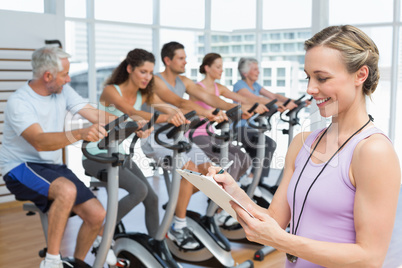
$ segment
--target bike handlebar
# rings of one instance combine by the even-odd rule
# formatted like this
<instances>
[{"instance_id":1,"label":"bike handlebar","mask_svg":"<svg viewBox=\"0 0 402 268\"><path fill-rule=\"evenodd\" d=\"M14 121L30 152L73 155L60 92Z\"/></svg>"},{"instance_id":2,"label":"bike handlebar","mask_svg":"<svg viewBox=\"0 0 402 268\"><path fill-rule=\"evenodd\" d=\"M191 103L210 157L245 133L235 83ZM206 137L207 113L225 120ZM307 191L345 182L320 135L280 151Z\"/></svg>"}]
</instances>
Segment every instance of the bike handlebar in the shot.
<instances>
[{"instance_id":1,"label":"bike handlebar","mask_svg":"<svg viewBox=\"0 0 402 268\"><path fill-rule=\"evenodd\" d=\"M152 117L148 123L140 130L145 131L153 127L153 126L158 118L160 114L158 111L155 111ZM134 148L136 143L139 138L138 135L135 135L133 138L131 144L130 142L129 152L129 156L133 155L134 153Z\"/></svg>"},{"instance_id":2,"label":"bike handlebar","mask_svg":"<svg viewBox=\"0 0 402 268\"><path fill-rule=\"evenodd\" d=\"M298 123L298 114L300 111L302 109L307 106L307 102L306 100L302 100L305 96L306 95L302 95L300 98L294 101L298 106L286 112L285 116L289 117L294 114L295 116L295 120L293 121L297 122L293 124L296 124ZM280 119L285 122L290 123L290 120L288 120L284 119L282 115L283 115L284 112L283 112L281 113L280 114ZM308 100L310 101L314 98L312 97Z\"/></svg>"},{"instance_id":3,"label":"bike handlebar","mask_svg":"<svg viewBox=\"0 0 402 268\"><path fill-rule=\"evenodd\" d=\"M133 121L126 121L129 115L125 114L118 118L108 124L104 128L108 131L108 136L104 137L98 144L98 148L103 149L107 149L111 139L115 140L119 143L136 131L139 127L137 123ZM82 151L85 157L91 160L102 163L111 163L113 164L119 161L118 157L114 155L105 157L101 157L97 155L93 155L88 152L87 146L90 142L84 140L82 144Z\"/></svg>"},{"instance_id":4,"label":"bike handlebar","mask_svg":"<svg viewBox=\"0 0 402 268\"><path fill-rule=\"evenodd\" d=\"M188 124L183 124L177 127L172 124L167 124L171 126L170 127L166 129L168 129L171 127L173 128L167 133L167 137L170 139L174 137L179 131L184 131L185 133L187 128L188 130ZM189 120L196 116L196 111L191 111L184 115L187 120Z\"/></svg>"},{"instance_id":5,"label":"bike handlebar","mask_svg":"<svg viewBox=\"0 0 402 268\"><path fill-rule=\"evenodd\" d=\"M184 124L176 127L172 124L167 124L159 128L155 133L155 141L160 145L164 147L172 150L176 150L179 152L189 151L191 149L191 145L189 143L182 141L180 141L176 144L169 144L160 140L159 135L163 132L171 128L173 128L172 130L168 132L167 137L169 138L173 138L178 132L182 131L184 132L188 124ZM196 115L196 111L192 111L186 114L185 113L185 118L189 120L190 119Z\"/></svg>"},{"instance_id":6,"label":"bike handlebar","mask_svg":"<svg viewBox=\"0 0 402 268\"><path fill-rule=\"evenodd\" d=\"M207 123L208 119L209 118L203 118L205 119L201 120L195 124L190 128L191 130L189 132L189 139L192 143L193 139L193 135L196 129L203 125L203 124ZM213 115L217 115L219 113L220 109L219 108L215 109L212 113Z\"/></svg>"},{"instance_id":7,"label":"bike handlebar","mask_svg":"<svg viewBox=\"0 0 402 268\"><path fill-rule=\"evenodd\" d=\"M239 105L236 106L226 111L226 114L230 121L231 120L232 122L236 122L240 120L242 115L241 106ZM225 120L225 121L218 123L215 128L219 129L222 128L223 124L224 124L228 121ZM209 127L210 126L207 126L207 130Z\"/></svg>"},{"instance_id":8,"label":"bike handlebar","mask_svg":"<svg viewBox=\"0 0 402 268\"><path fill-rule=\"evenodd\" d=\"M272 116L272 115L276 113L278 109L278 107L275 103L279 100L275 99L266 104L266 106L269 110L269 111L262 114L256 114L248 119L248 125L253 128L258 129L267 130L271 130L271 127L270 120ZM255 118L257 118L258 117L267 117L268 119L268 125L258 126L252 123Z\"/></svg>"},{"instance_id":9,"label":"bike handlebar","mask_svg":"<svg viewBox=\"0 0 402 268\"><path fill-rule=\"evenodd\" d=\"M226 111L226 114L229 119L230 120L235 123L240 119L241 119L242 113L240 104ZM216 138L216 139L227 140L230 138L230 133L222 133L221 135L217 135L217 134L211 132L209 128L215 122L211 121L207 123L206 128L206 132L207 132L209 136ZM226 120L224 121L219 123L214 127L217 129L221 129L228 121ZM259 104L255 105L250 109L248 110L254 110L258 105Z\"/></svg>"},{"instance_id":10,"label":"bike handlebar","mask_svg":"<svg viewBox=\"0 0 402 268\"><path fill-rule=\"evenodd\" d=\"M258 107L259 103L257 102L246 112L251 113Z\"/></svg>"}]
</instances>

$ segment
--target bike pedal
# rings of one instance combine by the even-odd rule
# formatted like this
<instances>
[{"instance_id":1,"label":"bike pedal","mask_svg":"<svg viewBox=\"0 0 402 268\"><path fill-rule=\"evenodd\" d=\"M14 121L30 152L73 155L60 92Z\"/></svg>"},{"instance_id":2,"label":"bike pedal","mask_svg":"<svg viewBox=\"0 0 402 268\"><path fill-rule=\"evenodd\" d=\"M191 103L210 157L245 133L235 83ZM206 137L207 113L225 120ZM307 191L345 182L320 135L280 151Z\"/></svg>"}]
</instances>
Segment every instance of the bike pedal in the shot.
<instances>
[{"instance_id":1,"label":"bike pedal","mask_svg":"<svg viewBox=\"0 0 402 268\"><path fill-rule=\"evenodd\" d=\"M113 267L126 268L130 267L130 261L126 259L121 258L120 257L117 261L116 265Z\"/></svg>"},{"instance_id":2,"label":"bike pedal","mask_svg":"<svg viewBox=\"0 0 402 268\"><path fill-rule=\"evenodd\" d=\"M95 255L96 257L97 254L97 250L98 252L99 247L92 247L91 253Z\"/></svg>"}]
</instances>

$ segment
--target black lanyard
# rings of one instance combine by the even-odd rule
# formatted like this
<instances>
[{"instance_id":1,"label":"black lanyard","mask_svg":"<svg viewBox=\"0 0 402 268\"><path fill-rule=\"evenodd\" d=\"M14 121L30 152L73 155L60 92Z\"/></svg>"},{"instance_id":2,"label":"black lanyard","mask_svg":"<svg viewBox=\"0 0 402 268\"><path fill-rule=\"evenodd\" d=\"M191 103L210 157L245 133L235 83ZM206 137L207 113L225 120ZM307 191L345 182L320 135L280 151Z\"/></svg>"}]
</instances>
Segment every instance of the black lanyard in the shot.
<instances>
[{"instance_id":1,"label":"black lanyard","mask_svg":"<svg viewBox=\"0 0 402 268\"><path fill-rule=\"evenodd\" d=\"M327 130L331 127L332 123L331 124L324 132L319 139L314 147L302 169L295 185L293 196L293 201L292 208L293 206L292 217L292 234L296 235L297 230L299 226L300 221L308 195L312 187L329 163L342 148L358 133L367 126L370 122L370 121L374 121L370 114L369 116L369 120L358 130L347 139L338 149L325 164L324 166L313 181L309 187L306 193L299 216L298 218L296 228L294 224L295 214L295 204L296 192L298 184L303 173L305 168L319 143L323 137L327 132ZM288 260L293 263L297 261L297 257L293 255L286 253L287 257Z\"/></svg>"}]
</instances>

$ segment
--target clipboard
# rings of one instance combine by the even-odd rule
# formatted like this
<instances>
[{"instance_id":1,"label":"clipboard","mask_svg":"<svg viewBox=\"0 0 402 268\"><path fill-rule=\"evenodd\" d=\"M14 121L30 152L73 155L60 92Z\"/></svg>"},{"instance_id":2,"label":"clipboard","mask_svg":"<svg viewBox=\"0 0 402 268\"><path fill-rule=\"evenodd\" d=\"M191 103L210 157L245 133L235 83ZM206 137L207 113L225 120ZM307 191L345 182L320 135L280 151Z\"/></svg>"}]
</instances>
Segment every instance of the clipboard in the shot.
<instances>
[{"instance_id":1,"label":"clipboard","mask_svg":"<svg viewBox=\"0 0 402 268\"><path fill-rule=\"evenodd\" d=\"M206 195L219 206L232 216L233 218L237 219L236 213L230 204L230 201L233 201L246 211L253 219L255 217L242 205L228 193L210 176L205 176L200 173L189 170L183 169L175 169L179 174L186 179Z\"/></svg>"}]
</instances>

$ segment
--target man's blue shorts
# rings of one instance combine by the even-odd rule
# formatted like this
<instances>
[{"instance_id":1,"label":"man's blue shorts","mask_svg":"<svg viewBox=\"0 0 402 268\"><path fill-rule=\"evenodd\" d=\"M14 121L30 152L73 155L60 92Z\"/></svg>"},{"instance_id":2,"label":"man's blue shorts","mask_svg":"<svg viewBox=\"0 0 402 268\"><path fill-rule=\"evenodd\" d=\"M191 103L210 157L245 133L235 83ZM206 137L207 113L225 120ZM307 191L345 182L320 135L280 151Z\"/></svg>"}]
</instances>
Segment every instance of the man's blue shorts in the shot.
<instances>
[{"instance_id":1,"label":"man's blue shorts","mask_svg":"<svg viewBox=\"0 0 402 268\"><path fill-rule=\"evenodd\" d=\"M47 212L51 204L52 200L48 200L48 193L50 185L54 180L60 177L64 177L75 183L77 190L77 195L75 205L81 204L90 199L95 197L89 188L80 180L76 176L73 172L64 165L47 164L27 162L21 164L10 171L4 176L4 180L9 191L14 194L17 200L24 201L28 200L34 202L37 207L43 212Z\"/></svg>"}]
</instances>

